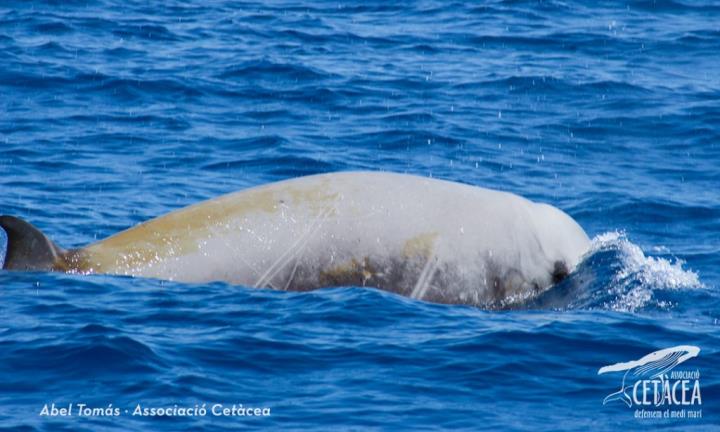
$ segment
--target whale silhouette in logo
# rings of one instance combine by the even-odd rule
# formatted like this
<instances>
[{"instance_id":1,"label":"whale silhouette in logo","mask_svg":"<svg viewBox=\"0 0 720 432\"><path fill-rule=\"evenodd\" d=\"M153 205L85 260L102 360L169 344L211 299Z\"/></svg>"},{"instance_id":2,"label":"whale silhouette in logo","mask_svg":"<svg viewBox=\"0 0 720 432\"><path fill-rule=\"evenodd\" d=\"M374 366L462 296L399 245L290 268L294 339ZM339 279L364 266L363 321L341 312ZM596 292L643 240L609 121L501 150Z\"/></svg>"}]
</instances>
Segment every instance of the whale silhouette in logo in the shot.
<instances>
[{"instance_id":1,"label":"whale silhouette in logo","mask_svg":"<svg viewBox=\"0 0 720 432\"><path fill-rule=\"evenodd\" d=\"M650 380L657 379L664 381L665 374L681 363L698 355L700 351L699 347L687 345L681 345L656 351L646 355L638 360L618 363L600 368L597 375L608 373L625 371L620 390L609 395L603 400L603 405L615 400L620 400L626 403L628 407L632 406L633 401L628 391L632 389L636 381L641 380ZM662 399L656 404L659 405L664 401L665 395L662 393Z\"/></svg>"},{"instance_id":2,"label":"whale silhouette in logo","mask_svg":"<svg viewBox=\"0 0 720 432\"><path fill-rule=\"evenodd\" d=\"M302 177L255 187L206 201L151 220L90 245L74 249L62 249L29 223L12 216L0 216L0 225L7 232L8 244L4 269L13 270L126 275L196 283L219 281L252 287L300 291L337 286L369 286L432 302L469 304L493 308L537 294L569 275L589 247L589 239L581 227L569 216L551 205L536 203L513 194L442 180L385 172L341 172Z\"/></svg>"}]
</instances>

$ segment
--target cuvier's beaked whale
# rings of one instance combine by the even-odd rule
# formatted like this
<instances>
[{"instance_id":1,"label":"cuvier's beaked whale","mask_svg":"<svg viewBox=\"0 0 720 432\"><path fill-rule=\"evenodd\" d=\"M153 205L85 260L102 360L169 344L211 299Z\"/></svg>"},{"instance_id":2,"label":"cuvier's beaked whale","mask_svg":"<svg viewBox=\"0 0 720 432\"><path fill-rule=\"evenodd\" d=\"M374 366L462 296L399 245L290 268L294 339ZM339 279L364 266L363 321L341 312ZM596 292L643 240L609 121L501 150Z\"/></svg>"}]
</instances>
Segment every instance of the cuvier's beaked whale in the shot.
<instances>
[{"instance_id":1,"label":"cuvier's beaked whale","mask_svg":"<svg viewBox=\"0 0 720 432\"><path fill-rule=\"evenodd\" d=\"M206 201L151 220L83 248L63 250L27 222L11 216L0 216L0 224L9 236L4 268L12 270L46 270L88 274L128 275L186 282L223 281L240 285L298 291L337 286L369 286L428 301L498 307L531 297L567 276L589 248L589 239L581 227L567 214L550 205L533 202L516 195L453 182L402 174L377 172L342 172L303 177L255 187Z\"/></svg>"}]
</instances>

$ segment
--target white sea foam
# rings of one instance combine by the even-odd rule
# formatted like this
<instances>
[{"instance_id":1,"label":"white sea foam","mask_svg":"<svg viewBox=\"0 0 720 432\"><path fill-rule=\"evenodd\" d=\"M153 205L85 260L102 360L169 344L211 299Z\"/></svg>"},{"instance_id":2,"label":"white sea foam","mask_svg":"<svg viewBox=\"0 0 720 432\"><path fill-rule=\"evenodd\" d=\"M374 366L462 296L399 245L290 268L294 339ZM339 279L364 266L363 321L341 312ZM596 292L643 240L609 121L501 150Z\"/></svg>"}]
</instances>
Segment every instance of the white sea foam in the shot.
<instances>
[{"instance_id":1,"label":"white sea foam","mask_svg":"<svg viewBox=\"0 0 720 432\"><path fill-rule=\"evenodd\" d=\"M703 287L697 273L689 269L684 269L685 261L676 258L672 260L660 257L646 256L640 247L628 240L624 232L609 232L593 237L590 254L605 250L617 250L621 261L621 267L615 275L609 289L609 293L617 298L606 305L610 309L622 311L632 311L645 306L652 300L654 291L661 290L694 289ZM665 302L659 301L657 307L666 308L671 306Z\"/></svg>"}]
</instances>

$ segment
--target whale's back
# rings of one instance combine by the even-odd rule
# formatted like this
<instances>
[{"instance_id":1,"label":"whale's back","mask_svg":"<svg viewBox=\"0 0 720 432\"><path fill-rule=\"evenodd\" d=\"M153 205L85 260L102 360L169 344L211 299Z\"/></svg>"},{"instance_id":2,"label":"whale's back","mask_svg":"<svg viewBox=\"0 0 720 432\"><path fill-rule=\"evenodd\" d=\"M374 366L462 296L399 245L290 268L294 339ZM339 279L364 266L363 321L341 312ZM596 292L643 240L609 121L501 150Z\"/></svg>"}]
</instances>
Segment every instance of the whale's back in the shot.
<instances>
[{"instance_id":1,"label":"whale's back","mask_svg":"<svg viewBox=\"0 0 720 432\"><path fill-rule=\"evenodd\" d=\"M249 286L293 290L303 290L342 285L371 286L417 298L447 303L496 304L534 294L563 278L573 269L588 246L589 240L578 224L563 212L549 205L535 203L514 194L446 181L393 173L349 172L310 176L264 185L213 199L161 216L81 249L62 254L66 268L79 272L120 274L192 282L222 281Z\"/></svg>"}]
</instances>

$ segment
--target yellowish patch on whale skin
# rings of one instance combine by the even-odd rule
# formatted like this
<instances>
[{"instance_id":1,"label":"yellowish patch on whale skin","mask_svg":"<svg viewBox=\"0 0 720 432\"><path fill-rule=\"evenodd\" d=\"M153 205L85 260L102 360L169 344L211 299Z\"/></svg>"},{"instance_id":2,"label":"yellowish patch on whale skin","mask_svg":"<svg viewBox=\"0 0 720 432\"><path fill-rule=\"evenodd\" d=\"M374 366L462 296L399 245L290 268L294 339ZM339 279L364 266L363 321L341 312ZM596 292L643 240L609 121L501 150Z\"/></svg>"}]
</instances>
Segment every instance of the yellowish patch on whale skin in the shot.
<instances>
[{"instance_id":1,"label":"yellowish patch on whale skin","mask_svg":"<svg viewBox=\"0 0 720 432\"><path fill-rule=\"evenodd\" d=\"M432 255L436 240L439 236L439 233L435 232L431 232L418 235L406 241L403 247L402 253L405 258L419 257L427 258Z\"/></svg>"},{"instance_id":2,"label":"yellowish patch on whale skin","mask_svg":"<svg viewBox=\"0 0 720 432\"><path fill-rule=\"evenodd\" d=\"M222 196L218 198L196 204L145 222L81 249L74 251L65 258L65 266L71 271L87 273L110 273L131 275L139 270L173 257L179 257L197 252L203 241L217 235L221 235L236 227L234 221L253 214L261 213L274 214L284 205L304 206L317 214L334 208L331 204L339 195L328 191L328 180L323 181L302 186L279 184L257 187Z\"/></svg>"},{"instance_id":3,"label":"yellowish patch on whale skin","mask_svg":"<svg viewBox=\"0 0 720 432\"><path fill-rule=\"evenodd\" d=\"M377 272L369 262L369 258L365 257L362 262L353 258L348 262L326 270L321 270L319 274L319 281L322 286L360 285L364 286L368 280L372 278Z\"/></svg>"}]
</instances>

